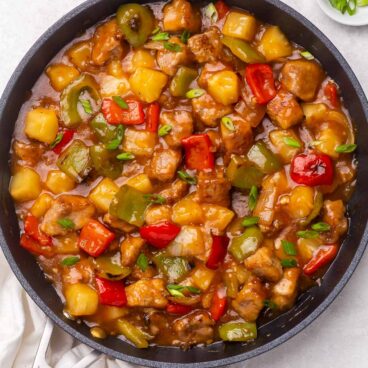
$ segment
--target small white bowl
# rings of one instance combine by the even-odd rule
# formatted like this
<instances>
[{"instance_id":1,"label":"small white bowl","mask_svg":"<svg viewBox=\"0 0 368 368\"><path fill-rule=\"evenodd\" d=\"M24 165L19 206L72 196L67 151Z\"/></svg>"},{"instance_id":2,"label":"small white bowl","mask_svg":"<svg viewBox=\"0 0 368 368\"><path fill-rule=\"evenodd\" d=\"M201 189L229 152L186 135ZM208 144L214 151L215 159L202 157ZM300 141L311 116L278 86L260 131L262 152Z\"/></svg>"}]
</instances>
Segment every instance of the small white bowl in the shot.
<instances>
[{"instance_id":1,"label":"small white bowl","mask_svg":"<svg viewBox=\"0 0 368 368\"><path fill-rule=\"evenodd\" d=\"M347 13L343 14L332 6L329 0L317 0L318 3L323 12L327 15L333 20L342 24L353 26L359 26L368 25L368 6L364 7L358 7L355 15L351 16Z\"/></svg>"}]
</instances>

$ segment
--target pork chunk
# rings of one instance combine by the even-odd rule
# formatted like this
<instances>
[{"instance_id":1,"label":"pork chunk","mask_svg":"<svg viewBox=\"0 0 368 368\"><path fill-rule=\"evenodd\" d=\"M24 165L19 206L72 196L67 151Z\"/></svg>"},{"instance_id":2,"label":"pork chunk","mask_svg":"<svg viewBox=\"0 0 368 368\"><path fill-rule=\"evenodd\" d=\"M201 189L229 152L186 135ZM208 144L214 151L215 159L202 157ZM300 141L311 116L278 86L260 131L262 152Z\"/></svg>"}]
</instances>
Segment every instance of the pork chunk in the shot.
<instances>
[{"instance_id":1,"label":"pork chunk","mask_svg":"<svg viewBox=\"0 0 368 368\"><path fill-rule=\"evenodd\" d=\"M190 2L186 0L173 0L163 8L163 25L165 31L174 32L180 32L186 30L190 31L192 33L196 33L200 31L201 25L201 18L200 14L198 10L194 8Z\"/></svg>"},{"instance_id":2,"label":"pork chunk","mask_svg":"<svg viewBox=\"0 0 368 368\"><path fill-rule=\"evenodd\" d=\"M304 101L310 101L314 99L322 82L324 77L324 73L320 65L316 61L298 60L291 60L286 63L283 68L281 74L281 82L283 86L285 86L288 91Z\"/></svg>"},{"instance_id":3,"label":"pork chunk","mask_svg":"<svg viewBox=\"0 0 368 368\"><path fill-rule=\"evenodd\" d=\"M192 99L192 107L196 118L201 121L204 125L208 126L213 127L217 126L218 122L222 117L231 113L232 111L232 107L223 105L216 102L210 95L206 93L200 97Z\"/></svg>"},{"instance_id":4,"label":"pork chunk","mask_svg":"<svg viewBox=\"0 0 368 368\"><path fill-rule=\"evenodd\" d=\"M166 189L160 192L160 195L165 198L167 203L171 204L176 202L182 198L188 193L189 189L189 185L185 182L181 180L176 180Z\"/></svg>"},{"instance_id":5,"label":"pork chunk","mask_svg":"<svg viewBox=\"0 0 368 368\"><path fill-rule=\"evenodd\" d=\"M297 295L297 291L298 281L301 271L300 269L295 267L296 268L290 268L285 270L282 279L278 283L273 286L271 294L271 299L276 305L278 309L283 310L288 309L293 306Z\"/></svg>"},{"instance_id":6,"label":"pork chunk","mask_svg":"<svg viewBox=\"0 0 368 368\"><path fill-rule=\"evenodd\" d=\"M157 62L161 70L166 74L170 76L174 76L181 65L185 65L189 64L192 60L192 56L187 46L181 42L178 37L171 37L169 42L177 45L182 49L179 51L172 51L165 49L159 50L157 54Z\"/></svg>"},{"instance_id":7,"label":"pork chunk","mask_svg":"<svg viewBox=\"0 0 368 368\"><path fill-rule=\"evenodd\" d=\"M193 131L193 118L191 112L185 111L176 110L174 111L168 111L161 113L160 118L160 125L171 125L172 129L164 138L165 142L172 148L177 148L181 146L181 140L191 135Z\"/></svg>"},{"instance_id":8,"label":"pork chunk","mask_svg":"<svg viewBox=\"0 0 368 368\"><path fill-rule=\"evenodd\" d=\"M304 116L303 111L300 105L294 96L294 95L282 89L277 93L274 99L270 101L267 105L267 113L273 122L274 122L283 129L287 129L301 122Z\"/></svg>"},{"instance_id":9,"label":"pork chunk","mask_svg":"<svg viewBox=\"0 0 368 368\"><path fill-rule=\"evenodd\" d=\"M232 120L235 129L233 131L221 124L221 134L224 145L227 153L232 154L246 154L250 147L252 143L253 139L253 135L251 125L246 121L238 117L233 117Z\"/></svg>"},{"instance_id":10,"label":"pork chunk","mask_svg":"<svg viewBox=\"0 0 368 368\"><path fill-rule=\"evenodd\" d=\"M126 287L127 305L129 307L140 307L161 308L165 308L168 303L166 298L165 283L163 279L144 279L136 282Z\"/></svg>"},{"instance_id":11,"label":"pork chunk","mask_svg":"<svg viewBox=\"0 0 368 368\"><path fill-rule=\"evenodd\" d=\"M27 143L16 140L13 144L13 149L15 154L18 159L22 161L27 166L34 166L41 160L42 156L45 151L45 147L41 144L35 142Z\"/></svg>"},{"instance_id":12,"label":"pork chunk","mask_svg":"<svg viewBox=\"0 0 368 368\"><path fill-rule=\"evenodd\" d=\"M227 179L224 174L224 170L222 168L218 168L209 172L201 171L198 176L197 193L198 198L200 202L205 203L216 204L224 206L228 206L230 202L230 197L229 193L231 188L231 184Z\"/></svg>"},{"instance_id":13,"label":"pork chunk","mask_svg":"<svg viewBox=\"0 0 368 368\"><path fill-rule=\"evenodd\" d=\"M329 200L325 200L323 206L323 216L322 220L328 224L329 224L331 228L329 232L321 234L325 242L330 244L337 242L340 236L346 233L348 226L348 221L345 215L346 210L344 204L342 200L337 200L333 201Z\"/></svg>"},{"instance_id":14,"label":"pork chunk","mask_svg":"<svg viewBox=\"0 0 368 368\"><path fill-rule=\"evenodd\" d=\"M144 239L140 237L136 237L128 236L127 238L122 241L120 245L121 259L121 264L124 266L130 266L134 265L145 243Z\"/></svg>"},{"instance_id":15,"label":"pork chunk","mask_svg":"<svg viewBox=\"0 0 368 368\"><path fill-rule=\"evenodd\" d=\"M51 236L65 235L71 230L78 230L88 223L95 213L95 207L90 203L88 199L81 196L73 195L63 195L54 200L49 210L47 211L41 224L41 230ZM66 219L66 218L72 220L74 224L73 229L68 229L59 225L59 220Z\"/></svg>"},{"instance_id":16,"label":"pork chunk","mask_svg":"<svg viewBox=\"0 0 368 368\"><path fill-rule=\"evenodd\" d=\"M173 330L178 338L181 344L184 342L186 346L198 344L208 344L212 342L214 338L214 327L215 323L207 311L195 311L187 315L174 321L173 326Z\"/></svg>"},{"instance_id":17,"label":"pork chunk","mask_svg":"<svg viewBox=\"0 0 368 368\"><path fill-rule=\"evenodd\" d=\"M279 259L275 257L271 249L266 247L262 247L253 255L247 258L244 262L246 268L254 274L259 277L267 281L273 282L277 282L281 279L282 275L282 267Z\"/></svg>"},{"instance_id":18,"label":"pork chunk","mask_svg":"<svg viewBox=\"0 0 368 368\"><path fill-rule=\"evenodd\" d=\"M162 148L155 151L152 158L150 166L148 170L148 174L151 179L155 179L161 181L167 181L172 180L175 176L179 165L181 160L181 152L171 149L162 149Z\"/></svg>"},{"instance_id":19,"label":"pork chunk","mask_svg":"<svg viewBox=\"0 0 368 368\"><path fill-rule=\"evenodd\" d=\"M209 30L203 33L192 36L188 41L188 45L190 50L195 56L195 60L199 63L213 62L219 59L221 56L223 48L221 40L221 34L220 30L216 27L210 27Z\"/></svg>"},{"instance_id":20,"label":"pork chunk","mask_svg":"<svg viewBox=\"0 0 368 368\"><path fill-rule=\"evenodd\" d=\"M232 301L232 306L237 313L244 319L249 322L253 322L258 318L259 314L264 307L264 301L267 295L266 290L260 279L256 277L251 277L250 279L239 292L235 300Z\"/></svg>"}]
</instances>

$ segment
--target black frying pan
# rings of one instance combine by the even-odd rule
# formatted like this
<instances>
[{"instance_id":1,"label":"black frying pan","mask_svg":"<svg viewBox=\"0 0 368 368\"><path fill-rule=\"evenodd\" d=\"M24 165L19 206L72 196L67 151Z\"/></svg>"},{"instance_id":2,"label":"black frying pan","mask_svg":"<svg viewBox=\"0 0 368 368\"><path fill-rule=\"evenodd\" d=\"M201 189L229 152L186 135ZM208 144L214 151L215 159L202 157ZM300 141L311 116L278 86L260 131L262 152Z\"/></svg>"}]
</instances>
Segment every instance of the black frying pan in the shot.
<instances>
[{"instance_id":1,"label":"black frying pan","mask_svg":"<svg viewBox=\"0 0 368 368\"><path fill-rule=\"evenodd\" d=\"M122 0L89 0L69 13L47 31L36 43L23 59L11 78L0 101L0 202L0 244L13 271L26 291L44 312L58 325L78 340L106 354L125 361L152 367L182 367L189 364L193 367L212 367L230 364L251 358L275 347L295 335L308 325L329 306L348 281L362 256L368 239L368 206L365 202L368 197L368 166L367 162L368 148L368 103L360 85L347 63L335 47L320 31L301 15L278 0L228 0L228 4L252 11L259 19L273 24L280 25L289 39L303 46L319 59L330 76L340 85L344 99L357 129L358 157L359 161L357 189L349 204L351 219L350 231L338 256L324 277L321 287L316 287L301 296L293 309L259 328L259 337L255 342L246 345L240 344L215 343L205 348L197 347L185 352L177 348L161 347L151 347L145 350L138 350L131 345L113 337L103 341L93 340L87 326L78 324L64 318L62 312L63 306L52 286L47 282L32 255L19 246L19 229L13 203L8 191L10 175L8 162L10 146L14 125L21 105L27 98L27 93L32 87L48 63L59 50L87 28L102 20L116 11Z\"/></svg>"}]
</instances>

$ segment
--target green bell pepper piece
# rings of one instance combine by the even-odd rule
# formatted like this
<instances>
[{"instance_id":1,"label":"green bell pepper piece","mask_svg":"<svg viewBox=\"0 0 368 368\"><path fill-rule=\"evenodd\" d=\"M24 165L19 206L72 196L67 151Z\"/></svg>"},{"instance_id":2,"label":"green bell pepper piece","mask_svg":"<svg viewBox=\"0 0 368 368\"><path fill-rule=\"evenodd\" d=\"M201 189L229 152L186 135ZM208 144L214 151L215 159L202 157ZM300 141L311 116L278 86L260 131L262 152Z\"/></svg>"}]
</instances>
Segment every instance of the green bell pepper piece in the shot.
<instances>
[{"instance_id":1,"label":"green bell pepper piece","mask_svg":"<svg viewBox=\"0 0 368 368\"><path fill-rule=\"evenodd\" d=\"M96 136L100 142L104 143L108 149L112 150L117 149L120 145L123 139L125 131L125 127L122 125L114 125L108 124L104 117L102 113L98 113L95 117L90 123L90 126Z\"/></svg>"},{"instance_id":2,"label":"green bell pepper piece","mask_svg":"<svg viewBox=\"0 0 368 368\"><path fill-rule=\"evenodd\" d=\"M271 174L276 172L281 169L281 165L279 160L267 147L264 142L258 142L252 146L247 155L248 160L254 164L262 173L267 174Z\"/></svg>"},{"instance_id":3,"label":"green bell pepper piece","mask_svg":"<svg viewBox=\"0 0 368 368\"><path fill-rule=\"evenodd\" d=\"M99 276L107 279L114 280L120 280L130 275L131 271L130 267L121 266L119 260L120 262L120 255L118 254L119 257L113 256L108 256L104 255L99 257L94 260L98 271Z\"/></svg>"},{"instance_id":4,"label":"green bell pepper piece","mask_svg":"<svg viewBox=\"0 0 368 368\"><path fill-rule=\"evenodd\" d=\"M189 262L185 258L181 257L172 257L166 256L164 252L161 252L156 254L153 258L153 260L158 269L163 273L170 283L175 283L183 279L187 275L191 268Z\"/></svg>"},{"instance_id":5,"label":"green bell pepper piece","mask_svg":"<svg viewBox=\"0 0 368 368\"><path fill-rule=\"evenodd\" d=\"M92 169L92 165L89 151L89 147L85 145L85 143L80 140L74 140L72 144L63 151L57 160L57 164L58 168L78 183L81 183L91 170Z\"/></svg>"},{"instance_id":6,"label":"green bell pepper piece","mask_svg":"<svg viewBox=\"0 0 368 368\"><path fill-rule=\"evenodd\" d=\"M94 101L95 106L91 105L96 112L100 108L101 100L99 92L99 85L91 75L83 74L73 82L66 87L62 93L60 101L61 117L63 122L66 127L74 127L76 126L88 118L83 118L80 113L83 109L79 100L81 95L87 92Z\"/></svg>"},{"instance_id":7,"label":"green bell pepper piece","mask_svg":"<svg viewBox=\"0 0 368 368\"><path fill-rule=\"evenodd\" d=\"M125 319L118 319L116 322L116 326L118 330L119 333L123 335L129 340L138 348L146 348L150 345L149 344L147 340L146 334Z\"/></svg>"},{"instance_id":8,"label":"green bell pepper piece","mask_svg":"<svg viewBox=\"0 0 368 368\"><path fill-rule=\"evenodd\" d=\"M263 236L260 230L257 226L253 226L246 229L242 235L233 238L230 245L229 250L230 254L239 262L241 262L248 257L256 252L263 240Z\"/></svg>"},{"instance_id":9,"label":"green bell pepper piece","mask_svg":"<svg viewBox=\"0 0 368 368\"><path fill-rule=\"evenodd\" d=\"M148 38L152 33L154 29L155 23L154 16L151 10L147 7L142 5L129 3L131 4L125 4L120 6L117 12L117 22L120 29L128 43L134 47L140 47L146 42Z\"/></svg>"},{"instance_id":10,"label":"green bell pepper piece","mask_svg":"<svg viewBox=\"0 0 368 368\"><path fill-rule=\"evenodd\" d=\"M177 97L185 97L187 92L188 92L190 85L198 76L198 74L197 70L187 67L183 66L178 69L178 70L176 74L172 80L170 86L170 92L172 96Z\"/></svg>"},{"instance_id":11,"label":"green bell pepper piece","mask_svg":"<svg viewBox=\"0 0 368 368\"><path fill-rule=\"evenodd\" d=\"M248 42L228 36L224 36L222 39L222 43L229 48L234 55L244 62L251 64L256 63L262 63L266 62L265 57L251 46Z\"/></svg>"},{"instance_id":12,"label":"green bell pepper piece","mask_svg":"<svg viewBox=\"0 0 368 368\"><path fill-rule=\"evenodd\" d=\"M113 199L110 205L109 212L111 215L127 222L132 225L138 226L139 227L143 225L144 221L144 214L147 208L151 203L150 198L145 194L127 185L123 185Z\"/></svg>"},{"instance_id":13,"label":"green bell pepper piece","mask_svg":"<svg viewBox=\"0 0 368 368\"><path fill-rule=\"evenodd\" d=\"M256 323L244 322L229 322L219 326L219 334L220 338L224 341L243 342L257 339L257 328Z\"/></svg>"},{"instance_id":14,"label":"green bell pepper piece","mask_svg":"<svg viewBox=\"0 0 368 368\"><path fill-rule=\"evenodd\" d=\"M227 177L233 186L239 189L251 189L253 185L258 187L261 185L264 175L255 165L246 159L235 155L233 155L226 171Z\"/></svg>"},{"instance_id":15,"label":"green bell pepper piece","mask_svg":"<svg viewBox=\"0 0 368 368\"><path fill-rule=\"evenodd\" d=\"M90 147L90 154L92 162L92 166L98 175L114 179L118 178L121 174L123 169L123 162L118 160L114 151L110 151L106 149L103 145L95 145Z\"/></svg>"}]
</instances>

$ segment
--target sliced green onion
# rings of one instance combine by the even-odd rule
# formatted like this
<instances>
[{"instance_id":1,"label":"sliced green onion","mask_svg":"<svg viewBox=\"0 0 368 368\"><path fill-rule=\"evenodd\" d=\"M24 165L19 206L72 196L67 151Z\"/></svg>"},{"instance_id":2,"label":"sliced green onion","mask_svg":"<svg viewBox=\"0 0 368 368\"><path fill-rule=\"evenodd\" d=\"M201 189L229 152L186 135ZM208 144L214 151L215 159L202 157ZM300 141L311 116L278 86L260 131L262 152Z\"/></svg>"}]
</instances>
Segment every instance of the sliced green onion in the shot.
<instances>
[{"instance_id":1,"label":"sliced green onion","mask_svg":"<svg viewBox=\"0 0 368 368\"><path fill-rule=\"evenodd\" d=\"M308 51L302 51L304 52L300 52L300 55L304 58L308 60L314 60L314 56Z\"/></svg>"},{"instance_id":2,"label":"sliced green onion","mask_svg":"<svg viewBox=\"0 0 368 368\"><path fill-rule=\"evenodd\" d=\"M161 28L157 26L154 30L153 29L152 35L154 35L160 32L161 30Z\"/></svg>"},{"instance_id":3,"label":"sliced green onion","mask_svg":"<svg viewBox=\"0 0 368 368\"><path fill-rule=\"evenodd\" d=\"M214 4L210 2L204 10L205 15L211 20L211 23L213 23L217 22L218 18L218 13L216 8Z\"/></svg>"},{"instance_id":4,"label":"sliced green onion","mask_svg":"<svg viewBox=\"0 0 368 368\"><path fill-rule=\"evenodd\" d=\"M156 34L152 37L153 42L154 41L165 41L169 40L170 36L168 32L160 32Z\"/></svg>"},{"instance_id":5,"label":"sliced green onion","mask_svg":"<svg viewBox=\"0 0 368 368\"><path fill-rule=\"evenodd\" d=\"M247 216L249 217L245 217L242 222L242 226L247 227L249 227L258 224L259 220L259 217L253 216Z\"/></svg>"},{"instance_id":6,"label":"sliced green onion","mask_svg":"<svg viewBox=\"0 0 368 368\"><path fill-rule=\"evenodd\" d=\"M357 0L330 0L330 4L339 11L343 14L345 14L347 11L350 16L354 15L356 12L357 4Z\"/></svg>"},{"instance_id":7,"label":"sliced green onion","mask_svg":"<svg viewBox=\"0 0 368 368\"><path fill-rule=\"evenodd\" d=\"M179 178L183 181L184 181L191 185L195 185L197 182L196 178L188 174L187 172L183 171L178 171L177 173Z\"/></svg>"},{"instance_id":8,"label":"sliced green onion","mask_svg":"<svg viewBox=\"0 0 368 368\"><path fill-rule=\"evenodd\" d=\"M296 233L299 238L310 239L314 239L318 237L319 235L317 231L313 230L307 230L303 231L299 231Z\"/></svg>"},{"instance_id":9,"label":"sliced green onion","mask_svg":"<svg viewBox=\"0 0 368 368\"><path fill-rule=\"evenodd\" d=\"M187 43L189 39L191 34L190 33L188 30L184 30L180 37L180 39L182 43L187 44Z\"/></svg>"},{"instance_id":10,"label":"sliced green onion","mask_svg":"<svg viewBox=\"0 0 368 368\"><path fill-rule=\"evenodd\" d=\"M319 222L314 224L310 227L314 230L318 232L326 232L330 230L331 228L332 227L328 224L323 222Z\"/></svg>"},{"instance_id":11,"label":"sliced green onion","mask_svg":"<svg viewBox=\"0 0 368 368\"><path fill-rule=\"evenodd\" d=\"M172 130L172 126L167 124L162 126L161 126L158 131L158 135L159 137L163 137L167 135Z\"/></svg>"},{"instance_id":12,"label":"sliced green onion","mask_svg":"<svg viewBox=\"0 0 368 368\"><path fill-rule=\"evenodd\" d=\"M67 257L63 259L60 263L61 265L66 266L72 266L76 264L76 263L80 261L80 258L76 256L70 256L72 257Z\"/></svg>"},{"instance_id":13,"label":"sliced green onion","mask_svg":"<svg viewBox=\"0 0 368 368\"><path fill-rule=\"evenodd\" d=\"M301 145L299 141L293 138L289 137L284 137L283 141L284 141L285 144L291 147L297 148L301 148Z\"/></svg>"},{"instance_id":14,"label":"sliced green onion","mask_svg":"<svg viewBox=\"0 0 368 368\"><path fill-rule=\"evenodd\" d=\"M123 98L119 96L113 96L112 98L113 100L120 108L125 109L129 109L129 106Z\"/></svg>"},{"instance_id":15,"label":"sliced green onion","mask_svg":"<svg viewBox=\"0 0 368 368\"><path fill-rule=\"evenodd\" d=\"M75 224L74 224L73 220L72 220L68 218L64 218L57 220L57 223L62 227L66 229L73 229L75 228Z\"/></svg>"},{"instance_id":16,"label":"sliced green onion","mask_svg":"<svg viewBox=\"0 0 368 368\"><path fill-rule=\"evenodd\" d=\"M174 52L178 52L182 51L182 47L178 44L176 43L166 42L168 41L164 42L164 48L170 51Z\"/></svg>"},{"instance_id":17,"label":"sliced green onion","mask_svg":"<svg viewBox=\"0 0 368 368\"><path fill-rule=\"evenodd\" d=\"M253 185L250 190L248 203L249 209L253 211L255 209L258 198L258 189L257 187Z\"/></svg>"},{"instance_id":18,"label":"sliced green onion","mask_svg":"<svg viewBox=\"0 0 368 368\"><path fill-rule=\"evenodd\" d=\"M294 243L285 240L281 240L281 245L282 243L283 250L285 253L286 254L292 256L296 256L297 254L297 252Z\"/></svg>"},{"instance_id":19,"label":"sliced green onion","mask_svg":"<svg viewBox=\"0 0 368 368\"><path fill-rule=\"evenodd\" d=\"M268 299L267 299L265 300L264 301L264 306L267 308L272 309L276 309L277 307L276 303L275 303L272 301Z\"/></svg>"},{"instance_id":20,"label":"sliced green onion","mask_svg":"<svg viewBox=\"0 0 368 368\"><path fill-rule=\"evenodd\" d=\"M64 133L58 133L54 141L50 144L50 148L52 149L56 147L62 140L64 135Z\"/></svg>"},{"instance_id":21,"label":"sliced green onion","mask_svg":"<svg viewBox=\"0 0 368 368\"><path fill-rule=\"evenodd\" d=\"M336 152L341 153L351 153L355 151L357 147L357 145L355 144L342 144L344 145L339 145L335 150Z\"/></svg>"},{"instance_id":22,"label":"sliced green onion","mask_svg":"<svg viewBox=\"0 0 368 368\"><path fill-rule=\"evenodd\" d=\"M297 261L294 259L284 259L280 261L282 262L281 263L282 267L287 268L296 267L297 265Z\"/></svg>"},{"instance_id":23,"label":"sliced green onion","mask_svg":"<svg viewBox=\"0 0 368 368\"><path fill-rule=\"evenodd\" d=\"M94 113L93 112L92 106L90 101L85 99L79 99L79 101L81 104L85 112L85 113L90 114Z\"/></svg>"},{"instance_id":24,"label":"sliced green onion","mask_svg":"<svg viewBox=\"0 0 368 368\"><path fill-rule=\"evenodd\" d=\"M135 158L134 154L133 154L129 152L124 152L116 156L117 159L123 161L133 160Z\"/></svg>"},{"instance_id":25,"label":"sliced green onion","mask_svg":"<svg viewBox=\"0 0 368 368\"><path fill-rule=\"evenodd\" d=\"M227 129L231 131L235 131L235 127L231 118L229 117L223 117L221 120L221 122Z\"/></svg>"},{"instance_id":26,"label":"sliced green onion","mask_svg":"<svg viewBox=\"0 0 368 368\"><path fill-rule=\"evenodd\" d=\"M358 0L357 4L359 7L363 7L368 6L368 0Z\"/></svg>"},{"instance_id":27,"label":"sliced green onion","mask_svg":"<svg viewBox=\"0 0 368 368\"><path fill-rule=\"evenodd\" d=\"M143 253L141 253L138 258L136 262L137 266L144 272L147 270L148 266L148 260L147 256Z\"/></svg>"},{"instance_id":28,"label":"sliced green onion","mask_svg":"<svg viewBox=\"0 0 368 368\"><path fill-rule=\"evenodd\" d=\"M146 200L147 199L153 204L165 204L166 202L166 198L158 194L146 194L143 196Z\"/></svg>"},{"instance_id":29,"label":"sliced green onion","mask_svg":"<svg viewBox=\"0 0 368 368\"><path fill-rule=\"evenodd\" d=\"M199 294L201 293L200 289L190 286L184 286L180 285L170 284L171 285L167 285L167 289L172 296L179 297L185 297L184 291L188 291L193 294Z\"/></svg>"},{"instance_id":30,"label":"sliced green onion","mask_svg":"<svg viewBox=\"0 0 368 368\"><path fill-rule=\"evenodd\" d=\"M201 89L191 89L186 93L186 97L189 99L197 98L203 96L206 92L205 90Z\"/></svg>"},{"instance_id":31,"label":"sliced green onion","mask_svg":"<svg viewBox=\"0 0 368 368\"><path fill-rule=\"evenodd\" d=\"M109 150L114 150L118 148L122 142L124 135L125 130L124 126L120 124L117 128L117 133L116 138L112 140L108 143L106 144L106 148Z\"/></svg>"}]
</instances>

